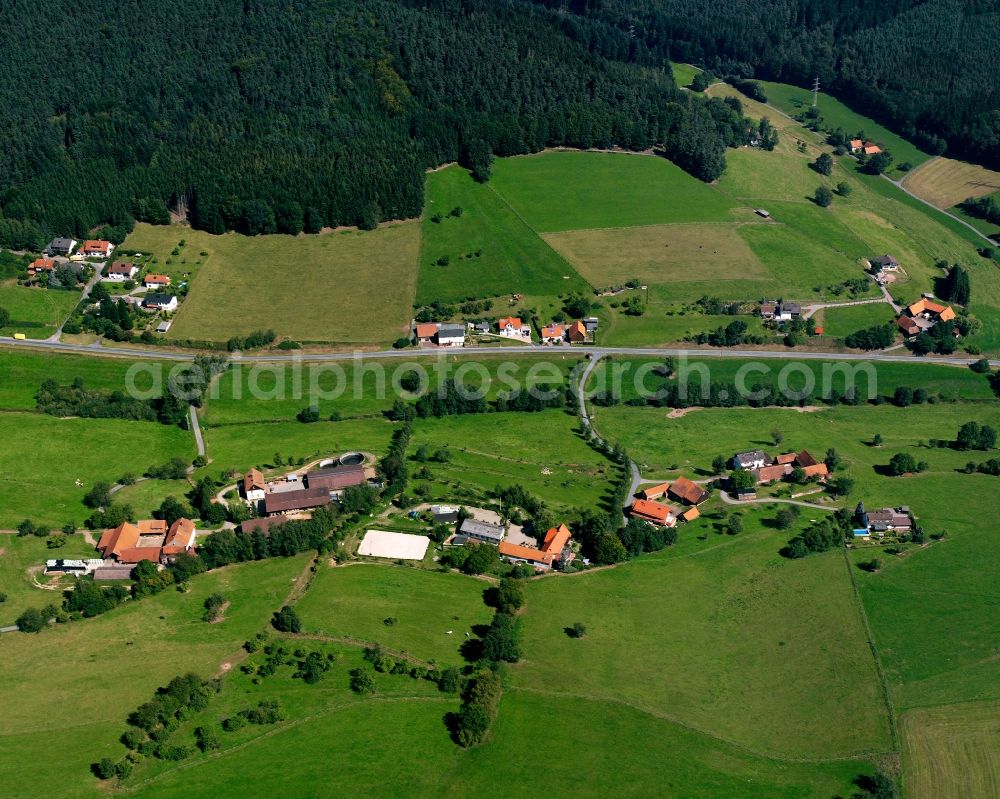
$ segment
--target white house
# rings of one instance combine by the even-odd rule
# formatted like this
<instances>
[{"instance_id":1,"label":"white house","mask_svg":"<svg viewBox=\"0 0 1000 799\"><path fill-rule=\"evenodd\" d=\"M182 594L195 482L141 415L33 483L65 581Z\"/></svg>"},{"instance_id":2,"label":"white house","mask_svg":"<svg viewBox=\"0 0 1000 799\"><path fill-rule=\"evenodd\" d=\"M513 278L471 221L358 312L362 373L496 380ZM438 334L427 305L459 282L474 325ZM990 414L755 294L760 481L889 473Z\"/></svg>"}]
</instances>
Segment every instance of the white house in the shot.
<instances>
[{"instance_id":1,"label":"white house","mask_svg":"<svg viewBox=\"0 0 1000 799\"><path fill-rule=\"evenodd\" d=\"M155 293L147 295L143 301L143 307L149 310L172 312L176 310L178 306L177 296L173 295Z\"/></svg>"},{"instance_id":2,"label":"white house","mask_svg":"<svg viewBox=\"0 0 1000 799\"><path fill-rule=\"evenodd\" d=\"M171 285L171 278L164 275L159 275L149 274L144 279L144 287L148 289L159 289L167 287Z\"/></svg>"},{"instance_id":3,"label":"white house","mask_svg":"<svg viewBox=\"0 0 1000 799\"><path fill-rule=\"evenodd\" d=\"M782 301L777 307L774 319L778 321L788 321L797 318L801 315L801 305L797 303L786 302Z\"/></svg>"},{"instance_id":4,"label":"white house","mask_svg":"<svg viewBox=\"0 0 1000 799\"><path fill-rule=\"evenodd\" d=\"M124 282L134 278L138 270L135 264L127 262L116 262L106 271L105 280L109 282Z\"/></svg>"},{"instance_id":5,"label":"white house","mask_svg":"<svg viewBox=\"0 0 1000 799\"><path fill-rule=\"evenodd\" d=\"M85 240L79 252L79 253L87 257L92 257L109 258L115 247L111 242L103 240Z\"/></svg>"},{"instance_id":6,"label":"white house","mask_svg":"<svg viewBox=\"0 0 1000 799\"><path fill-rule=\"evenodd\" d=\"M267 485L261 472L255 468L251 468L243 478L243 484L244 496L248 502L264 501L267 489Z\"/></svg>"},{"instance_id":7,"label":"white house","mask_svg":"<svg viewBox=\"0 0 1000 799\"><path fill-rule=\"evenodd\" d=\"M734 456L733 462L735 469L752 470L763 468L771 463L771 459L766 453L758 449L750 451L738 453Z\"/></svg>"},{"instance_id":8,"label":"white house","mask_svg":"<svg viewBox=\"0 0 1000 799\"><path fill-rule=\"evenodd\" d=\"M498 325L499 335L505 337L522 340L530 340L531 332L530 325L522 323L522 319L515 317L506 317L498 320Z\"/></svg>"},{"instance_id":9,"label":"white house","mask_svg":"<svg viewBox=\"0 0 1000 799\"><path fill-rule=\"evenodd\" d=\"M437 335L437 342L439 346L448 347L464 347L466 331L464 325L457 325L443 324L438 328Z\"/></svg>"}]
</instances>

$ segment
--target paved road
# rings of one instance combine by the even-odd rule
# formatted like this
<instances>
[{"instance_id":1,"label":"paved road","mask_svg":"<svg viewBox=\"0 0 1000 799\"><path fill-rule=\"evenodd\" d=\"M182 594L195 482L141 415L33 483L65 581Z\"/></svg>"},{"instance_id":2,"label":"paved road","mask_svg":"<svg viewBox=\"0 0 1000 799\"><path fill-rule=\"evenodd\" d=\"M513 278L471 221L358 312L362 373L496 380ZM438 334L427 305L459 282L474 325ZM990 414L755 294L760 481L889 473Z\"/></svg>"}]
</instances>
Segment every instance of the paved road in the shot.
<instances>
[{"instance_id":1,"label":"paved road","mask_svg":"<svg viewBox=\"0 0 1000 799\"><path fill-rule=\"evenodd\" d=\"M94 274L85 286L81 294L81 302L87 298L98 281L101 279L103 270L107 262L99 262L94 265ZM64 320L57 330L49 337L45 341L48 343L59 343L59 338L61 337L66 320Z\"/></svg>"},{"instance_id":2,"label":"paved road","mask_svg":"<svg viewBox=\"0 0 1000 799\"><path fill-rule=\"evenodd\" d=\"M204 457L206 453L204 442L198 419L197 410L194 405L189 405L189 418L196 442L197 450L198 455Z\"/></svg>"},{"instance_id":3,"label":"paved road","mask_svg":"<svg viewBox=\"0 0 1000 799\"><path fill-rule=\"evenodd\" d=\"M557 348L534 345L513 349L490 347L468 347L460 349L412 349L365 352L342 352L297 354L242 354L238 360L245 363L326 362L378 359L410 359L432 357L499 355L508 354L516 358L528 354L546 355L589 354L596 358L608 356L624 356L722 358L839 361L864 361L967 366L979 359L966 356L937 357L875 353L841 353L788 350L750 350L734 348L699 349L695 348L619 347ZM87 345L35 340L17 341L9 337L0 337L0 345L63 353L110 357L126 357L139 360L193 361L194 353L171 350L101 346L97 344ZM1000 367L1000 359L990 360L991 367Z\"/></svg>"},{"instance_id":4,"label":"paved road","mask_svg":"<svg viewBox=\"0 0 1000 799\"><path fill-rule=\"evenodd\" d=\"M734 499L726 492L721 490L718 492L724 504L737 506L757 504L766 504L777 503L794 505L811 509L833 512L839 509L834 507L816 504L798 500L781 498L763 497L755 499L741 500Z\"/></svg>"}]
</instances>

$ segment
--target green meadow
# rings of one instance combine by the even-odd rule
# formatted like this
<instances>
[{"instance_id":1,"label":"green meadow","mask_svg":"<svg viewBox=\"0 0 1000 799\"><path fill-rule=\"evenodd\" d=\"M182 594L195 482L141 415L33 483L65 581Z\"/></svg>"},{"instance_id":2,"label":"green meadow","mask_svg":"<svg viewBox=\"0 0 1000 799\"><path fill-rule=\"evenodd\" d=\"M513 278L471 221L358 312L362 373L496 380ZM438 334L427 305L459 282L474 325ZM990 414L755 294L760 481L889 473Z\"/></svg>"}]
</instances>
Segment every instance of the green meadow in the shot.
<instances>
[{"instance_id":1,"label":"green meadow","mask_svg":"<svg viewBox=\"0 0 1000 799\"><path fill-rule=\"evenodd\" d=\"M70 559L94 557L97 553L84 539L83 535L79 534L65 536L65 544L57 548L49 548L46 538L0 534L0 589L7 597L0 605L0 627L13 624L20 613L29 607L40 607L59 600L58 591L44 589L35 584L33 577L47 559ZM36 578L44 585L58 585L43 575Z\"/></svg>"},{"instance_id":2,"label":"green meadow","mask_svg":"<svg viewBox=\"0 0 1000 799\"><path fill-rule=\"evenodd\" d=\"M354 564L343 567L322 566L309 590L295 606L303 621L305 633L336 637L350 637L381 645L389 650L427 661L433 661L444 667L461 664L460 647L472 627L490 623L491 611L483 602L483 592L488 586L483 581L457 573L443 574L411 568L372 564ZM384 623L389 617L397 620L391 624ZM392 530L392 522L387 522L384 527Z\"/></svg>"},{"instance_id":3,"label":"green meadow","mask_svg":"<svg viewBox=\"0 0 1000 799\"><path fill-rule=\"evenodd\" d=\"M12 282L0 285L0 306L10 313L10 324L6 327L0 327L0 335L10 336L22 332L27 338L44 339L54 334L80 300L80 293L19 286Z\"/></svg>"},{"instance_id":4,"label":"green meadow","mask_svg":"<svg viewBox=\"0 0 1000 799\"><path fill-rule=\"evenodd\" d=\"M825 335L831 337L843 337L860 330L894 321L893 310L885 303L870 304L824 309L816 315L817 325L823 327Z\"/></svg>"},{"instance_id":5,"label":"green meadow","mask_svg":"<svg viewBox=\"0 0 1000 799\"><path fill-rule=\"evenodd\" d=\"M692 65L673 62L670 65L673 77L678 87L684 88L690 86L695 76L703 71Z\"/></svg>"},{"instance_id":6,"label":"green meadow","mask_svg":"<svg viewBox=\"0 0 1000 799\"><path fill-rule=\"evenodd\" d=\"M427 200L421 224L422 235L417 295L417 303L429 303L435 300L454 301L516 293L551 295L572 291L588 291L588 285L567 262L541 239L491 186L474 182L467 171L455 165L428 174L426 186ZM449 261L445 266L438 263L443 257ZM451 214L457 208L460 215Z\"/></svg>"},{"instance_id":7,"label":"green meadow","mask_svg":"<svg viewBox=\"0 0 1000 799\"><path fill-rule=\"evenodd\" d=\"M652 156L591 152L565 152L561 151L497 160L490 184L534 230L542 233L597 228L611 228L683 222L711 222L726 217L733 204L706 184L693 179L666 159Z\"/></svg>"},{"instance_id":8,"label":"green meadow","mask_svg":"<svg viewBox=\"0 0 1000 799\"><path fill-rule=\"evenodd\" d=\"M33 413L0 413L0 438L5 444L0 450L0 473L5 475L4 501L0 505L0 528L11 528L27 517L42 525L61 526L69 520L79 524L92 512L81 503L84 495L96 481L113 482L128 471L139 475L151 466L165 463L175 456L190 461L195 455L194 439L190 432L157 423L101 419L59 418Z\"/></svg>"}]
</instances>

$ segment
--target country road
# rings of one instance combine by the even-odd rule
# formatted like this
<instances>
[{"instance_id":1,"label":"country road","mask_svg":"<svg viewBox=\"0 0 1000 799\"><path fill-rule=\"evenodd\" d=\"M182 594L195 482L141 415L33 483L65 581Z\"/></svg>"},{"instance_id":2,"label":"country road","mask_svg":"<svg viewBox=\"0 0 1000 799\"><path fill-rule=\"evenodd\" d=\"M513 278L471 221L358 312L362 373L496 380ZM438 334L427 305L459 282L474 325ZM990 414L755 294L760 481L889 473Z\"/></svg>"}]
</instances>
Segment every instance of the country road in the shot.
<instances>
[{"instance_id":1,"label":"country road","mask_svg":"<svg viewBox=\"0 0 1000 799\"><path fill-rule=\"evenodd\" d=\"M596 347L574 348L531 345L512 349L492 347L478 347L427 349L414 349L296 354L239 354L238 363L265 363L328 362L385 359L411 359L437 357L503 355L520 358L526 354L560 356L568 354L589 354L596 358L611 356L726 358L814 361L857 361L968 366L979 359L968 356L935 357L878 353L846 353L790 350L754 350L731 348ZM0 345L60 353L110 357L125 357L143 361L158 360L190 363L196 354L172 350L111 347L36 340L19 341L9 337L0 337ZM989 361L992 367L1000 367L1000 358Z\"/></svg>"}]
</instances>

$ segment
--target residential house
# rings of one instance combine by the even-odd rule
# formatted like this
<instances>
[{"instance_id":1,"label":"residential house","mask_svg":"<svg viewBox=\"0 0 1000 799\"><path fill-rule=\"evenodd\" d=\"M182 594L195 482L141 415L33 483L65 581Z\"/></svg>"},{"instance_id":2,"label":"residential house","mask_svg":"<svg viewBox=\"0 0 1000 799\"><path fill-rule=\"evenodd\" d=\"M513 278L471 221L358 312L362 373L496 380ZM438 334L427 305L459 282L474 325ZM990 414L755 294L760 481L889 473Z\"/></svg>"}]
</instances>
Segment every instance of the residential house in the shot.
<instances>
[{"instance_id":1,"label":"residential house","mask_svg":"<svg viewBox=\"0 0 1000 799\"><path fill-rule=\"evenodd\" d=\"M859 503L856 515L860 521L860 525L872 533L880 534L888 532L909 532L913 529L914 523L912 515L908 507L890 508L883 508L871 511L865 511L863 503Z\"/></svg>"},{"instance_id":2,"label":"residential house","mask_svg":"<svg viewBox=\"0 0 1000 799\"><path fill-rule=\"evenodd\" d=\"M143 307L148 310L172 312L176 310L178 306L178 301L176 295L171 295L159 293L147 294L142 303Z\"/></svg>"},{"instance_id":3,"label":"residential house","mask_svg":"<svg viewBox=\"0 0 1000 799\"><path fill-rule=\"evenodd\" d=\"M892 256L887 254L885 255L869 259L869 263L873 270L879 271L894 272L899 270L901 264Z\"/></svg>"},{"instance_id":4,"label":"residential house","mask_svg":"<svg viewBox=\"0 0 1000 799\"><path fill-rule=\"evenodd\" d=\"M182 518L175 521L170 527L165 537L161 551L161 560L165 562L172 562L178 554L193 551L196 538L196 530L193 520Z\"/></svg>"},{"instance_id":5,"label":"residential house","mask_svg":"<svg viewBox=\"0 0 1000 799\"><path fill-rule=\"evenodd\" d=\"M466 330L463 324L442 324L438 329L436 338L438 346L447 347L463 347L465 342Z\"/></svg>"},{"instance_id":6,"label":"residential house","mask_svg":"<svg viewBox=\"0 0 1000 799\"><path fill-rule=\"evenodd\" d=\"M771 463L771 459L769 455L760 449L738 453L734 456L733 461L734 468L745 470L752 470L761 468Z\"/></svg>"},{"instance_id":7,"label":"residential house","mask_svg":"<svg viewBox=\"0 0 1000 799\"><path fill-rule=\"evenodd\" d=\"M105 280L112 282L124 282L135 277L138 271L137 267L134 263L126 262L116 262L105 272Z\"/></svg>"},{"instance_id":8,"label":"residential house","mask_svg":"<svg viewBox=\"0 0 1000 799\"><path fill-rule=\"evenodd\" d=\"M115 247L111 242L103 240L86 240L82 245L79 252L86 257L92 257L109 258Z\"/></svg>"},{"instance_id":9,"label":"residential house","mask_svg":"<svg viewBox=\"0 0 1000 799\"><path fill-rule=\"evenodd\" d=\"M498 545L500 557L504 560L511 563L526 563L534 567L538 571L547 571L551 569L556 559L550 553L531 547L513 544L502 540Z\"/></svg>"},{"instance_id":10,"label":"residential house","mask_svg":"<svg viewBox=\"0 0 1000 799\"><path fill-rule=\"evenodd\" d=\"M438 331L438 325L435 323L418 323L415 327L415 335L417 342L423 344L432 343Z\"/></svg>"},{"instance_id":11,"label":"residential house","mask_svg":"<svg viewBox=\"0 0 1000 799\"><path fill-rule=\"evenodd\" d=\"M143 284L146 289L159 289L167 287L171 285L171 279L169 276L154 274L148 274L144 279Z\"/></svg>"},{"instance_id":12,"label":"residential house","mask_svg":"<svg viewBox=\"0 0 1000 799\"><path fill-rule=\"evenodd\" d=\"M851 153L856 153L861 152L864 146L864 141L860 139L853 139L849 141L849 149Z\"/></svg>"},{"instance_id":13,"label":"residential house","mask_svg":"<svg viewBox=\"0 0 1000 799\"><path fill-rule=\"evenodd\" d=\"M45 249L45 253L50 256L55 255L69 256L77 245L78 241L70 238L54 238Z\"/></svg>"},{"instance_id":14,"label":"residential house","mask_svg":"<svg viewBox=\"0 0 1000 799\"><path fill-rule=\"evenodd\" d=\"M306 485L310 488L321 487L329 491L332 498L339 499L346 488L365 484L368 481L364 464L356 464L340 465L321 468L308 472L305 477Z\"/></svg>"},{"instance_id":15,"label":"residential house","mask_svg":"<svg viewBox=\"0 0 1000 799\"><path fill-rule=\"evenodd\" d=\"M683 502L689 505L699 505L708 499L709 495L704 488L685 477L681 476L671 484L668 491L668 495L679 501Z\"/></svg>"},{"instance_id":16,"label":"residential house","mask_svg":"<svg viewBox=\"0 0 1000 799\"><path fill-rule=\"evenodd\" d=\"M882 152L881 148L873 142L866 142L862 150L863 153L867 156L878 154Z\"/></svg>"},{"instance_id":17,"label":"residential house","mask_svg":"<svg viewBox=\"0 0 1000 799\"><path fill-rule=\"evenodd\" d=\"M499 335L508 338L523 340L530 340L531 334L531 330L530 325L523 323L521 319L517 317L506 317L498 320L498 325Z\"/></svg>"},{"instance_id":18,"label":"residential house","mask_svg":"<svg viewBox=\"0 0 1000 799\"><path fill-rule=\"evenodd\" d=\"M635 499L629 510L631 516L659 526L676 527L677 521L670 507L664 504L642 499Z\"/></svg>"},{"instance_id":19,"label":"residential house","mask_svg":"<svg viewBox=\"0 0 1000 799\"><path fill-rule=\"evenodd\" d=\"M243 496L249 501L260 501L264 499L267 492L267 485L261 472L255 468L251 468L244 476L242 482Z\"/></svg>"},{"instance_id":20,"label":"residential house","mask_svg":"<svg viewBox=\"0 0 1000 799\"><path fill-rule=\"evenodd\" d=\"M760 316L764 319L773 319L777 313L778 303L774 301L766 301L761 303L759 308Z\"/></svg>"},{"instance_id":21,"label":"residential house","mask_svg":"<svg viewBox=\"0 0 1000 799\"><path fill-rule=\"evenodd\" d=\"M801 316L801 305L797 303L781 301L777 306L774 317L778 321L790 321Z\"/></svg>"},{"instance_id":22,"label":"residential house","mask_svg":"<svg viewBox=\"0 0 1000 799\"><path fill-rule=\"evenodd\" d=\"M638 496L645 500L654 500L666 495L670 487L670 483L664 482L643 489L639 491Z\"/></svg>"},{"instance_id":23,"label":"residential house","mask_svg":"<svg viewBox=\"0 0 1000 799\"><path fill-rule=\"evenodd\" d=\"M570 325L567 333L570 343L584 343L587 338L588 332L583 322L577 320Z\"/></svg>"},{"instance_id":24,"label":"residential house","mask_svg":"<svg viewBox=\"0 0 1000 799\"><path fill-rule=\"evenodd\" d=\"M55 269L56 264L53 259L41 257L30 263L28 271L29 275L41 272L52 273Z\"/></svg>"},{"instance_id":25,"label":"residential house","mask_svg":"<svg viewBox=\"0 0 1000 799\"><path fill-rule=\"evenodd\" d=\"M566 328L560 324L553 323L552 325L542 328L541 333L541 337L544 344L561 344L565 341L566 335Z\"/></svg>"},{"instance_id":26,"label":"residential house","mask_svg":"<svg viewBox=\"0 0 1000 799\"><path fill-rule=\"evenodd\" d=\"M465 518L459 528L459 534L466 536L469 539L493 545L499 545L505 534L505 529L503 526L470 518Z\"/></svg>"},{"instance_id":27,"label":"residential house","mask_svg":"<svg viewBox=\"0 0 1000 799\"><path fill-rule=\"evenodd\" d=\"M269 516L297 511L309 510L329 504L331 500L329 489L321 487L311 487L313 488L298 489L286 491L270 492L264 497L264 513Z\"/></svg>"}]
</instances>

